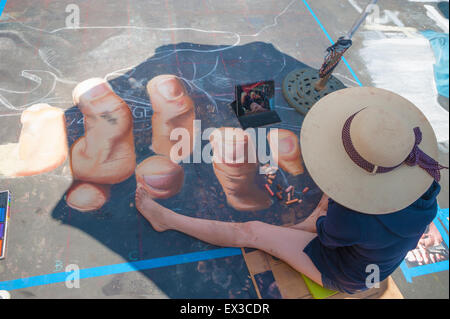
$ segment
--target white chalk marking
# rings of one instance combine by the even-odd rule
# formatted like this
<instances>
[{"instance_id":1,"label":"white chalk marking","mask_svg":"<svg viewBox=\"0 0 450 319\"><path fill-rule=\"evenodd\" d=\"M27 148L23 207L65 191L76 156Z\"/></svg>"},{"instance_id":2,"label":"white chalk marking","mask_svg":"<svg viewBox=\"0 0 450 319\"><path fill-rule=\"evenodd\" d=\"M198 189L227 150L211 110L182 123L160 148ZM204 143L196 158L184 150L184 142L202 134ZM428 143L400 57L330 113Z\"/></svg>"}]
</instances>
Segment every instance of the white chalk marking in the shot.
<instances>
[{"instance_id":1,"label":"white chalk marking","mask_svg":"<svg viewBox=\"0 0 450 319\"><path fill-rule=\"evenodd\" d=\"M449 33L449 20L447 19L443 16L432 6L428 5L424 5L427 11L427 16L436 22L436 23L445 33Z\"/></svg>"},{"instance_id":2,"label":"white chalk marking","mask_svg":"<svg viewBox=\"0 0 450 319\"><path fill-rule=\"evenodd\" d=\"M416 105L424 114L430 122L436 134L438 141L448 141L449 137L448 129L449 131L448 113L437 101L438 94L435 84L433 66L435 63L435 58L430 46L429 41L418 33L415 38L387 39L364 40L360 53L371 76L372 80L374 86L392 91L406 98Z\"/></svg>"},{"instance_id":3,"label":"white chalk marking","mask_svg":"<svg viewBox=\"0 0 450 319\"><path fill-rule=\"evenodd\" d=\"M410 2L425 2L423 3L430 2L428 3L437 2L449 2L449 0L407 0Z\"/></svg>"},{"instance_id":4,"label":"white chalk marking","mask_svg":"<svg viewBox=\"0 0 450 319\"><path fill-rule=\"evenodd\" d=\"M278 25L278 20L297 0L292 0L279 14L274 17L274 21L272 24L265 26L255 33L247 35L241 35L238 33L230 31L212 30L206 30L197 28L185 27L173 27L169 28L153 27L145 27L129 25L127 26L81 26L77 28L68 27L58 28L50 31L34 27L23 23L11 16L7 16L15 22L25 27L42 33L53 34L63 31L77 31L91 29L111 29L134 30L143 30L169 32L188 31L211 34L220 34L231 38L235 38L235 42L231 45L220 48L208 50L183 49L179 49L167 51L167 55L160 56L149 59L150 60L159 60L180 52L186 51L203 53L208 52L208 53L224 51L233 48L241 43L241 37L257 37L264 31ZM49 71L39 70L33 70L36 71L46 72L53 75L54 79L53 88L51 92L46 93L44 97L21 106L17 107L11 104L5 97L0 94L0 103L10 109L17 110L23 110L28 106L37 103L51 94L56 86L56 81L65 83L72 82L61 79L55 74ZM51 65L51 56L49 56L48 52L44 52L39 55L43 62L54 70L60 73L58 69ZM135 66L130 67L109 73L105 76L105 80L115 75L124 75L120 72L126 72L126 70L134 70ZM20 94L31 93L29 92L15 92L4 89L0 89L0 91ZM196 85L192 85L207 95L210 99L214 100L210 95ZM41 83L33 89L36 90L41 84ZM216 109L218 105L214 102ZM185 81L190 82L189 80L185 79ZM282 67L281 72L284 67Z\"/></svg>"},{"instance_id":5,"label":"white chalk marking","mask_svg":"<svg viewBox=\"0 0 450 319\"><path fill-rule=\"evenodd\" d=\"M355 9L358 13L362 13L363 11L363 9L357 4L355 0L348 0L348 1Z\"/></svg>"}]
</instances>

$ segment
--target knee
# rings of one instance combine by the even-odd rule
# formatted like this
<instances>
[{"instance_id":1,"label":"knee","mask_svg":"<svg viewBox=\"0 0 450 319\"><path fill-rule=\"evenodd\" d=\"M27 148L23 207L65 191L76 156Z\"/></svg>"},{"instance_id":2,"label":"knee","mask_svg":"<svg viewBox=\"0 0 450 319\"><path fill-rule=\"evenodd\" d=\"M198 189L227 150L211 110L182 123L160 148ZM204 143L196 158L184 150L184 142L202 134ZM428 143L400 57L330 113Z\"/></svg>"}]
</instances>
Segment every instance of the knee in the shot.
<instances>
[{"instance_id":1,"label":"knee","mask_svg":"<svg viewBox=\"0 0 450 319\"><path fill-rule=\"evenodd\" d=\"M245 222L241 224L242 226L242 230L247 233L252 234L256 232L261 226L261 225L265 223L258 221L248 221L250 222Z\"/></svg>"},{"instance_id":2,"label":"knee","mask_svg":"<svg viewBox=\"0 0 450 319\"><path fill-rule=\"evenodd\" d=\"M258 238L258 231L263 223L258 221L249 221L251 222L246 222L238 224L238 230L235 239L237 242L238 246L243 247L253 247L255 242Z\"/></svg>"}]
</instances>

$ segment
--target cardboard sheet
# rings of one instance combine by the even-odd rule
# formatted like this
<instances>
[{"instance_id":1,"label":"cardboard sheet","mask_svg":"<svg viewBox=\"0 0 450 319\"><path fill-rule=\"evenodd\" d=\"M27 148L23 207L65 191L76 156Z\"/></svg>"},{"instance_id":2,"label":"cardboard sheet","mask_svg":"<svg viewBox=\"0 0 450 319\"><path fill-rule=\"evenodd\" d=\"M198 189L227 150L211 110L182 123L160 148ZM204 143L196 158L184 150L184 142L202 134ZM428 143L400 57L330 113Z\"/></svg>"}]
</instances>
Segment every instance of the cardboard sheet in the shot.
<instances>
[{"instance_id":1,"label":"cardboard sheet","mask_svg":"<svg viewBox=\"0 0 450 319\"><path fill-rule=\"evenodd\" d=\"M243 249L243 255L258 296L261 299L279 298L288 299L311 299L313 298L301 274L285 263L261 251L257 250L247 252ZM392 278L390 277L380 284L380 288L373 288L359 294L352 295L343 293L338 293L327 298L329 299L403 299L403 296ZM273 277L271 282L267 279ZM267 280L261 280L262 276Z\"/></svg>"}]
</instances>

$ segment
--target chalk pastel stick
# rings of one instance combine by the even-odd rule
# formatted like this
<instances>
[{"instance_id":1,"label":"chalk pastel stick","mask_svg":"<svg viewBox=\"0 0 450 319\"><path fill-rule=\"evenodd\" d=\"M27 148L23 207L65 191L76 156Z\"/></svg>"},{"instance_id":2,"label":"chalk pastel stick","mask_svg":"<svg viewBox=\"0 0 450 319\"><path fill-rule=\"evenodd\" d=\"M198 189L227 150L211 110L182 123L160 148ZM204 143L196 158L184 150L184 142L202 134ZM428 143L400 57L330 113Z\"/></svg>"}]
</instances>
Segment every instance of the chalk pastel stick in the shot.
<instances>
[{"instance_id":1,"label":"chalk pastel stick","mask_svg":"<svg viewBox=\"0 0 450 319\"><path fill-rule=\"evenodd\" d=\"M289 205L299 202L299 199L293 199L291 200L286 202L286 205Z\"/></svg>"},{"instance_id":2,"label":"chalk pastel stick","mask_svg":"<svg viewBox=\"0 0 450 319\"><path fill-rule=\"evenodd\" d=\"M267 184L265 184L265 187L271 196L274 196L274 194L269 185Z\"/></svg>"}]
</instances>

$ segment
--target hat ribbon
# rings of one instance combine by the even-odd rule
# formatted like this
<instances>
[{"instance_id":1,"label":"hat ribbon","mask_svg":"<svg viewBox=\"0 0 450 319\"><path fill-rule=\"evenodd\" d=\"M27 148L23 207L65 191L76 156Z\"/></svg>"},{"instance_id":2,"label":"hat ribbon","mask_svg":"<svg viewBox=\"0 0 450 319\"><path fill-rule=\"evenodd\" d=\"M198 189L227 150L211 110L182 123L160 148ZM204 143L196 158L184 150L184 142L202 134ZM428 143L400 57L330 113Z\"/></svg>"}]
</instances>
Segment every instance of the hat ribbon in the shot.
<instances>
[{"instance_id":1,"label":"hat ribbon","mask_svg":"<svg viewBox=\"0 0 450 319\"><path fill-rule=\"evenodd\" d=\"M415 141L414 146L405 160L401 163L393 167L389 167L377 166L367 161L358 153L351 140L350 129L353 118L360 112L357 112L347 119L342 130L342 139L345 150L354 163L370 173L387 173L399 167L404 163L410 166L415 166L417 165L423 169L439 183L441 177L440 170L443 169L448 169L448 167L441 165L435 160L429 156L418 147L422 140L422 133L419 127L414 128Z\"/></svg>"}]
</instances>

